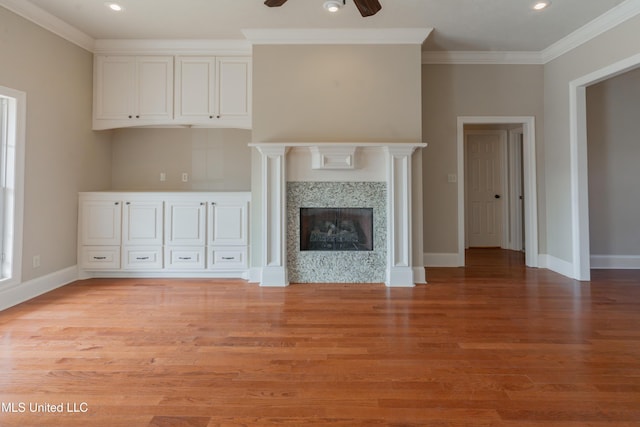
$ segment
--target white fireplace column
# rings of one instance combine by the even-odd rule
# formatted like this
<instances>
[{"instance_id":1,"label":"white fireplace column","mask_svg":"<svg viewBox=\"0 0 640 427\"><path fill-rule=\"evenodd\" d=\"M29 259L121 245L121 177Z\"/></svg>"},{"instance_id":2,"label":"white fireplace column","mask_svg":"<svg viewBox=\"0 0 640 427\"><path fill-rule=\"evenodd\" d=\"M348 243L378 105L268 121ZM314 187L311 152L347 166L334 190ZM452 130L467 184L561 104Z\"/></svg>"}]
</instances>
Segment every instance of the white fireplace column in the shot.
<instances>
[{"instance_id":1,"label":"white fireplace column","mask_svg":"<svg viewBox=\"0 0 640 427\"><path fill-rule=\"evenodd\" d=\"M286 154L288 147L281 145L274 145L264 144L257 147L261 154L262 176L262 217L263 221L262 228L262 243L263 261L261 267L261 286L285 287L289 285L286 262Z\"/></svg>"},{"instance_id":2,"label":"white fireplace column","mask_svg":"<svg viewBox=\"0 0 640 427\"><path fill-rule=\"evenodd\" d=\"M415 287L415 282L412 258L412 202L412 190L411 185L412 175L411 170L412 154L417 147L405 145L386 145L387 161L388 211L388 245L387 280L386 285L390 287Z\"/></svg>"}]
</instances>

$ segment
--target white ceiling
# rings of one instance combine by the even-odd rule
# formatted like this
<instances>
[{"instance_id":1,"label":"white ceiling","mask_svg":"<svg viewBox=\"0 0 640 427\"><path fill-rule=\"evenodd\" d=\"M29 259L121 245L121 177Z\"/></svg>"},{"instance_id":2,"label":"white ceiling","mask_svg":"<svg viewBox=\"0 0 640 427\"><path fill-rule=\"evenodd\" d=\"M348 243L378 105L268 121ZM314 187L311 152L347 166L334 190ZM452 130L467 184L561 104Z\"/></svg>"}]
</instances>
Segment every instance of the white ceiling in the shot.
<instances>
[{"instance_id":1,"label":"white ceiling","mask_svg":"<svg viewBox=\"0 0 640 427\"><path fill-rule=\"evenodd\" d=\"M423 46L423 50L442 51L541 51L626 0L553 0L550 8L538 13L531 9L534 0L379 0L384 8L374 17L362 18L351 0L337 14L330 14L323 9L324 0L290 0L280 8L269 8L263 5L263 0L119 0L126 10L117 14L105 7L105 0L19 0L25 3L29 2L71 25L94 39L243 39L242 29L271 28L387 28L428 27L434 29Z\"/></svg>"}]
</instances>

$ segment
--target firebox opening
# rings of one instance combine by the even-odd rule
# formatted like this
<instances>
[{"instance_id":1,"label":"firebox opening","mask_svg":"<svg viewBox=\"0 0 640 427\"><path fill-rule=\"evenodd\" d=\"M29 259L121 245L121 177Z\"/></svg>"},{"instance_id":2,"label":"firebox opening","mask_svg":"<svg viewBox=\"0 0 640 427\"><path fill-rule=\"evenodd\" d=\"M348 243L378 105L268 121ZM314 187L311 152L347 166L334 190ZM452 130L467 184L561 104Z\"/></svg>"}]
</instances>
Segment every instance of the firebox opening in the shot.
<instances>
[{"instance_id":1,"label":"firebox opening","mask_svg":"<svg viewBox=\"0 0 640 427\"><path fill-rule=\"evenodd\" d=\"M373 251L373 208L300 208L300 251Z\"/></svg>"}]
</instances>

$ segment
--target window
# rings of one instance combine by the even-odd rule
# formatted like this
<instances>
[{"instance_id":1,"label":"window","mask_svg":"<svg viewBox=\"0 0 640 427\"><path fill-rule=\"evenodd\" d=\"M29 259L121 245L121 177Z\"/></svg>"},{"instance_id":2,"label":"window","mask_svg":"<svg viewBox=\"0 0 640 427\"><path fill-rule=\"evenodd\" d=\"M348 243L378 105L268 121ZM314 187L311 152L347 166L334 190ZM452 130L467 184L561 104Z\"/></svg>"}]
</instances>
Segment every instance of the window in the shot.
<instances>
[{"instance_id":1,"label":"window","mask_svg":"<svg viewBox=\"0 0 640 427\"><path fill-rule=\"evenodd\" d=\"M22 92L0 86L0 250L0 287L4 288L19 284L21 280L23 201L24 162L25 123L26 111L26 94Z\"/></svg>"}]
</instances>

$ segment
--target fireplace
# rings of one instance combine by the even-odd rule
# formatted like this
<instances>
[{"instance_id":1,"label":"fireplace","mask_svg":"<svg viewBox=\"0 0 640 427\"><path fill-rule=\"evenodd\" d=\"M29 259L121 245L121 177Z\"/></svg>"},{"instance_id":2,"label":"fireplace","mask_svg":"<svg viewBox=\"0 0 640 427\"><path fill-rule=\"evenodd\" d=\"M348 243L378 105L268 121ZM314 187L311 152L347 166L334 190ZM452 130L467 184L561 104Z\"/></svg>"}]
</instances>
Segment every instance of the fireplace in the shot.
<instances>
[{"instance_id":1,"label":"fireplace","mask_svg":"<svg viewBox=\"0 0 640 427\"><path fill-rule=\"evenodd\" d=\"M424 284L424 269L421 264L414 266L415 251L420 256L421 248L412 247L412 215L420 216L415 207L421 207L421 200L412 204L412 154L416 148L427 146L423 143L385 142L328 143L302 142L268 143L250 144L260 150L261 186L261 197L256 199L259 209L261 246L254 251L259 254L252 269L252 280L259 281L262 286L286 286L290 283L384 283L388 286L414 286L417 281ZM318 225L312 240L313 221L304 227L304 209L326 208L334 218L323 228ZM369 228L369 221L346 216L346 221L340 220L352 209L371 209L372 239L367 237L367 231L358 233L356 223L364 230ZM335 227L338 231L344 221L343 235L350 236L348 241L339 241L329 229Z\"/></svg>"},{"instance_id":2,"label":"fireplace","mask_svg":"<svg viewBox=\"0 0 640 427\"><path fill-rule=\"evenodd\" d=\"M300 208L300 251L373 251L373 208Z\"/></svg>"}]
</instances>

